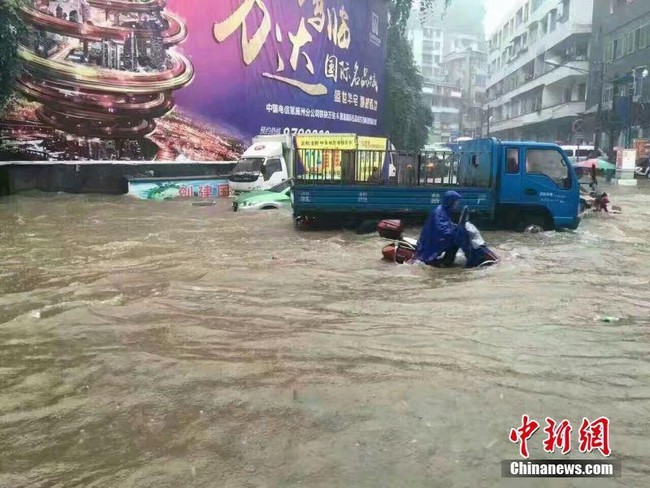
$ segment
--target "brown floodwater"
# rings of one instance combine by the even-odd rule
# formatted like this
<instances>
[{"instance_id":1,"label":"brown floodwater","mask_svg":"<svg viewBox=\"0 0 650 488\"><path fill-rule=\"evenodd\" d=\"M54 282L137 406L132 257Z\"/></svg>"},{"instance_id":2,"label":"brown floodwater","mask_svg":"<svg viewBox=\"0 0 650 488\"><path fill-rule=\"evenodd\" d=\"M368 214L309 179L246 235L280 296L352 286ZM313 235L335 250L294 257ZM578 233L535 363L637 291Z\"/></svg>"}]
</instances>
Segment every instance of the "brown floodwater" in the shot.
<instances>
[{"instance_id":1,"label":"brown floodwater","mask_svg":"<svg viewBox=\"0 0 650 488\"><path fill-rule=\"evenodd\" d=\"M0 199L0 487L26 487L348 487L648 487L650 478L650 185L634 189L613 189L613 203L623 207L622 215L588 217L577 232L536 234L486 233L484 237L503 258L501 265L483 271L439 270L415 266L395 266L379 260L383 242L377 235L361 236L341 231L305 233L294 230L289 211L234 215L226 199L214 207L195 207L186 202L143 202L117 197L30 194ZM518 446L507 440L510 428L517 427L524 413L543 424L530 442L531 458L563 459L562 454L544 455L542 448L544 418L567 419L574 425L572 458L603 459L600 453L578 454L578 429L582 418L610 417L611 458L622 462L623 477L613 480L540 479L502 480L500 460L518 458ZM618 317L615 323L596 319L604 316Z\"/></svg>"}]
</instances>

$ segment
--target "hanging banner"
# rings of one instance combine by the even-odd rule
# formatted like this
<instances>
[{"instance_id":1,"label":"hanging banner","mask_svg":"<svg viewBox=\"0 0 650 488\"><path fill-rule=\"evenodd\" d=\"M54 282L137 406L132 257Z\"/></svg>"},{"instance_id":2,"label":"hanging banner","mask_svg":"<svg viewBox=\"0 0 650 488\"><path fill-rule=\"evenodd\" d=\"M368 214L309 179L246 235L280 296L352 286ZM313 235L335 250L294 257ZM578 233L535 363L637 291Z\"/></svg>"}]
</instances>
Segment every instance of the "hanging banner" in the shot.
<instances>
[{"instance_id":1,"label":"hanging banner","mask_svg":"<svg viewBox=\"0 0 650 488\"><path fill-rule=\"evenodd\" d=\"M358 136L358 146L359 150L376 151L385 151L387 148L387 139L379 137L368 137Z\"/></svg>"},{"instance_id":2,"label":"hanging banner","mask_svg":"<svg viewBox=\"0 0 650 488\"><path fill-rule=\"evenodd\" d=\"M319 135L315 136L296 136L295 139L296 149L310 149L333 150L355 150L357 147L357 137L354 135Z\"/></svg>"},{"instance_id":3,"label":"hanging banner","mask_svg":"<svg viewBox=\"0 0 650 488\"><path fill-rule=\"evenodd\" d=\"M377 138L348 135L325 135L295 136L295 143L297 151L298 174L309 179L339 180L346 176L357 182L366 182L381 179L382 175L387 164L386 151L388 142L387 138Z\"/></svg>"}]
</instances>

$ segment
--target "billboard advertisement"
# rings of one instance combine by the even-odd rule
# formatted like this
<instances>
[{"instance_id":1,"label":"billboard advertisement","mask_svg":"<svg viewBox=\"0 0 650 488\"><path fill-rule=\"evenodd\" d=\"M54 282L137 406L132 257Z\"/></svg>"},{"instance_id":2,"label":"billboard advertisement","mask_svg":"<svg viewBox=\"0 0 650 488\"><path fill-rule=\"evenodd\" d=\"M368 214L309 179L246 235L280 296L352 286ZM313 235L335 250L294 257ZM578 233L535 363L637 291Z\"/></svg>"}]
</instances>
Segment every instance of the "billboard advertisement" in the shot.
<instances>
[{"instance_id":1,"label":"billboard advertisement","mask_svg":"<svg viewBox=\"0 0 650 488\"><path fill-rule=\"evenodd\" d=\"M385 0L27 0L19 13L29 29L19 50L23 68L16 82L16 95L0 117L0 159L5 160L115 160L218 161L235 159L253 136L264 134L352 133L370 137L383 136L382 120L387 19Z\"/></svg>"}]
</instances>

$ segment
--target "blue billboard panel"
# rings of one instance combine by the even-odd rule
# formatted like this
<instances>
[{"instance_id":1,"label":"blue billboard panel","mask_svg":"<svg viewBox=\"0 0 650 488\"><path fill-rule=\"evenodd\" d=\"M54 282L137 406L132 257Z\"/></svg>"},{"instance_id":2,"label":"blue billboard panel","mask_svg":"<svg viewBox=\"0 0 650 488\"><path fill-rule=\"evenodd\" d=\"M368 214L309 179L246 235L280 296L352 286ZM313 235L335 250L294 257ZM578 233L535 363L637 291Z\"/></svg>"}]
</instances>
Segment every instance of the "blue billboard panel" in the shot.
<instances>
[{"instance_id":1,"label":"blue billboard panel","mask_svg":"<svg viewBox=\"0 0 650 488\"><path fill-rule=\"evenodd\" d=\"M191 58L197 74L191 87L179 93L177 98L180 106L230 128L246 139L259 134L295 133L307 131L349 132L364 135L382 135L381 113L383 108L384 67L388 13L386 1L380 0L230 0L208 3L202 8L196 8L195 2L171 0L170 7L180 12L190 27L190 35L183 49Z\"/></svg>"}]
</instances>

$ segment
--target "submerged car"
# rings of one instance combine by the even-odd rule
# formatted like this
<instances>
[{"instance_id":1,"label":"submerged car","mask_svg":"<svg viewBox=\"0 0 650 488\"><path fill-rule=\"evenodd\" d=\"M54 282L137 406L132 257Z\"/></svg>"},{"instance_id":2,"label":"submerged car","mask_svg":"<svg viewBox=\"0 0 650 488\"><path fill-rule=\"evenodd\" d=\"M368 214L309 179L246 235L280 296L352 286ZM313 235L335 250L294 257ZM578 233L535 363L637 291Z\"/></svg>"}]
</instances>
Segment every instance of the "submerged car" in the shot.
<instances>
[{"instance_id":1,"label":"submerged car","mask_svg":"<svg viewBox=\"0 0 650 488\"><path fill-rule=\"evenodd\" d=\"M244 211L255 210L267 210L285 208L291 206L291 190L292 180L288 179L266 190L255 191L238 195L233 203L233 210L236 212L240 210Z\"/></svg>"}]
</instances>

